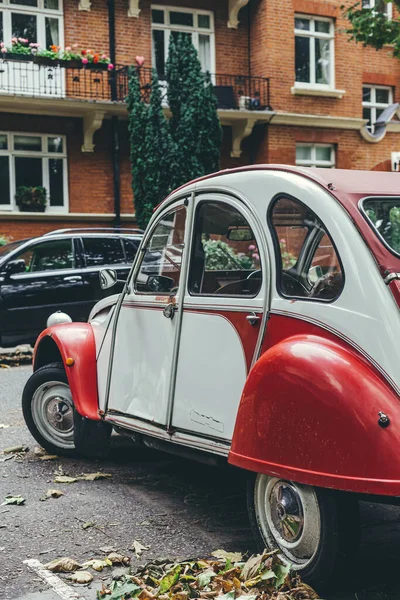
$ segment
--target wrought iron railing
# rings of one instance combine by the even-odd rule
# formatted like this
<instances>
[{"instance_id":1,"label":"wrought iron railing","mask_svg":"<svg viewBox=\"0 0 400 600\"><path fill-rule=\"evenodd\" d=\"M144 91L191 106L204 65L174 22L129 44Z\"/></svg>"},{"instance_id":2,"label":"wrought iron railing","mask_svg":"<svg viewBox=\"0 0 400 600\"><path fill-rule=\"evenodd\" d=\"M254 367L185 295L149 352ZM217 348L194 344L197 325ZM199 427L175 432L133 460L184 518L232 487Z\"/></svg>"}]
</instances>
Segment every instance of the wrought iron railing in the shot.
<instances>
[{"instance_id":1,"label":"wrought iron railing","mask_svg":"<svg viewBox=\"0 0 400 600\"><path fill-rule=\"evenodd\" d=\"M46 98L69 98L96 101L115 101L123 103L128 93L129 73L129 66L116 65L114 72L108 71L106 65L95 66L91 64L84 68L75 64L49 62L48 64L39 64L30 60L0 60L0 95L15 95ZM265 110L270 108L270 100L269 79L265 78L239 75L214 74L212 78L219 109L232 109ZM147 102L150 98L152 69L148 68L140 68L141 94ZM167 86L161 81L164 99L167 104ZM113 77L115 82L114 95L112 93L112 84Z\"/></svg>"}]
</instances>

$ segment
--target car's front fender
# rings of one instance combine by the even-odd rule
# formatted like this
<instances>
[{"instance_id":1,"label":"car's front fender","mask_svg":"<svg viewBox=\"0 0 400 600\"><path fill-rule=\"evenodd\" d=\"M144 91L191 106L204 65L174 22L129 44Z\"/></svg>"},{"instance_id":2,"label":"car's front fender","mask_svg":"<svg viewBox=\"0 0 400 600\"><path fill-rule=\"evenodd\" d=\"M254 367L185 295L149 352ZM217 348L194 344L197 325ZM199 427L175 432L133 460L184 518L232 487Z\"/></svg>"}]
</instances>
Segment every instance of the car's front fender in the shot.
<instances>
[{"instance_id":1,"label":"car's front fender","mask_svg":"<svg viewBox=\"0 0 400 600\"><path fill-rule=\"evenodd\" d=\"M66 372L75 408L79 414L92 420L100 420L98 396L97 373L95 340L93 330L89 323L69 323L53 326L43 331L35 344L33 366L35 370L49 363L62 361Z\"/></svg>"}]
</instances>

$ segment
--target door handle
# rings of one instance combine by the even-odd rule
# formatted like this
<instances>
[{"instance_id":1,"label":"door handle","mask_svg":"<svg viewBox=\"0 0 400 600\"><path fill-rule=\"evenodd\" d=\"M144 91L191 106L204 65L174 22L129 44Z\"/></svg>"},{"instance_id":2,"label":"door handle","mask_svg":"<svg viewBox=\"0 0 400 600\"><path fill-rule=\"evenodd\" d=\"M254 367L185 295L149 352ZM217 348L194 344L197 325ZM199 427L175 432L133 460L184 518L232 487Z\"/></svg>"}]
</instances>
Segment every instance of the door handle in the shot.
<instances>
[{"instance_id":1,"label":"door handle","mask_svg":"<svg viewBox=\"0 0 400 600\"><path fill-rule=\"evenodd\" d=\"M174 317L175 313L178 309L175 303L170 303L164 308L163 313L163 315L167 318L172 320Z\"/></svg>"},{"instance_id":2,"label":"door handle","mask_svg":"<svg viewBox=\"0 0 400 600\"><path fill-rule=\"evenodd\" d=\"M63 278L64 281L73 282L77 282L82 281L82 277L80 276L67 276Z\"/></svg>"},{"instance_id":3,"label":"door handle","mask_svg":"<svg viewBox=\"0 0 400 600\"><path fill-rule=\"evenodd\" d=\"M250 325L254 326L257 324L261 317L255 313L254 312L246 316L246 320L248 321Z\"/></svg>"}]
</instances>

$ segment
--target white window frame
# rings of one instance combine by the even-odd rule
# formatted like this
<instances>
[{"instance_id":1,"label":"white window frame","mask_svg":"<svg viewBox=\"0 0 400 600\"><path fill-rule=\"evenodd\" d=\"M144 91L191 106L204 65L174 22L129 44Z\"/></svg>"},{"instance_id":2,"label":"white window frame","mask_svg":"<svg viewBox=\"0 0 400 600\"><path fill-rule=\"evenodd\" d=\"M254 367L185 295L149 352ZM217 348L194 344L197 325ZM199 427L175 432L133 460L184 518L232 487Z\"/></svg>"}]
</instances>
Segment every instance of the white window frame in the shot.
<instances>
[{"instance_id":1,"label":"white window frame","mask_svg":"<svg viewBox=\"0 0 400 600\"><path fill-rule=\"evenodd\" d=\"M58 28L59 40L59 44L63 49L64 45L64 23L63 0L58 0L59 4L59 9L54 9L44 8L44 0L38 0L38 6L36 7L12 4L9 0L2 0L0 7L0 11L3 15L3 27L4 41L7 46L11 45L12 32L11 15L13 13L25 14L31 16L33 15L37 17L37 40L29 40L29 42L36 42L40 44L42 48L46 48L46 38L45 21L46 17L57 19L59 24Z\"/></svg>"},{"instance_id":2,"label":"white window frame","mask_svg":"<svg viewBox=\"0 0 400 600\"><path fill-rule=\"evenodd\" d=\"M48 134L20 132L15 131L11 132L4 131L0 131L0 135L6 135L8 150L0 149L0 156L9 156L10 204L0 204L0 212L9 211L19 211L15 201L16 186L15 171L15 157L36 158L42 158L42 183L47 192L47 203L45 212L51 214L68 213L69 208L68 195L68 174L67 151L67 143L66 136L55 133L48 133ZM63 188L64 206L50 206L50 188L49 165L49 159L63 159ZM14 138L19 135L29 137L40 137L42 142L42 151L38 151L14 150ZM63 152L49 152L47 143L49 138L55 137L60 137L63 142Z\"/></svg>"},{"instance_id":3,"label":"white window frame","mask_svg":"<svg viewBox=\"0 0 400 600\"><path fill-rule=\"evenodd\" d=\"M296 145L296 151L298 147L304 147L311 148L311 160L296 159L296 166L316 167L331 168L336 168L336 157L335 146L332 144L319 144L297 142ZM316 155L316 148L330 148L330 161L321 160L317 160Z\"/></svg>"},{"instance_id":4,"label":"white window frame","mask_svg":"<svg viewBox=\"0 0 400 600\"><path fill-rule=\"evenodd\" d=\"M334 20L331 18L301 14L296 13L293 18L305 19L310 22L310 31L294 28L294 33L295 37L303 37L315 39L325 39L329 40L330 63L329 76L329 84L320 84L315 82L315 44L310 42L310 82L299 82L295 80L294 86L295 88L329 90L335 89L335 31ZM330 23L329 33L315 32L315 21L322 21Z\"/></svg>"},{"instance_id":5,"label":"white window frame","mask_svg":"<svg viewBox=\"0 0 400 600\"><path fill-rule=\"evenodd\" d=\"M391 20L392 19L393 11L393 7L392 2L390 2L385 5L386 9L384 13L386 15L387 19ZM362 8L367 8L372 9L374 8L376 4L376 0L368 0L369 2L369 6L363 6L363 2L360 4L362 4Z\"/></svg>"},{"instance_id":6,"label":"white window frame","mask_svg":"<svg viewBox=\"0 0 400 600\"><path fill-rule=\"evenodd\" d=\"M164 65L167 61L170 36L172 31L191 33L193 43L198 52L199 49L199 34L205 34L210 36L210 63L211 67L210 72L214 74L216 61L215 52L215 36L214 15L212 11L202 10L171 6L159 5L151 5L151 10L159 10L164 12L164 24L153 23L151 18L151 31L156 30L164 31ZM189 13L192 14L195 25L193 27L177 25L170 25L170 19L169 15L170 11L175 12ZM207 15L210 19L210 28L200 28L197 26L198 20L198 15ZM152 37L152 64L155 68L155 60L153 42Z\"/></svg>"},{"instance_id":7,"label":"white window frame","mask_svg":"<svg viewBox=\"0 0 400 600\"><path fill-rule=\"evenodd\" d=\"M376 122L376 109L383 109L393 103L393 88L390 86L377 85L369 84L363 84L361 88L369 88L371 92L371 101L362 101L362 107L370 109L371 113L371 124L367 126L368 130L373 133L375 128L374 125ZM388 103L380 103L376 102L376 90L380 90L378 89L382 89L389 92L389 98Z\"/></svg>"}]
</instances>

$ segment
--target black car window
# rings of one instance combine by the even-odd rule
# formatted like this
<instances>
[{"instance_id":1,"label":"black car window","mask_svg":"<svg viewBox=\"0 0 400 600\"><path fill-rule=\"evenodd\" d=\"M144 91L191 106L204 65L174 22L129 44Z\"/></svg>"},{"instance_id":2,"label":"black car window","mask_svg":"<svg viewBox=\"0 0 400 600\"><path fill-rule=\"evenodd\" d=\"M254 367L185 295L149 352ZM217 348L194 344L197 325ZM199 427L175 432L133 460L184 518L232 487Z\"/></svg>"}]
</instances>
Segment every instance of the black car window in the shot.
<instances>
[{"instance_id":1,"label":"black car window","mask_svg":"<svg viewBox=\"0 0 400 600\"><path fill-rule=\"evenodd\" d=\"M75 267L74 253L71 239L64 239L43 242L26 249L21 254L13 256L13 260L25 260L26 272L38 272L62 269L70 269Z\"/></svg>"},{"instance_id":2,"label":"black car window","mask_svg":"<svg viewBox=\"0 0 400 600\"><path fill-rule=\"evenodd\" d=\"M134 259L136 255L139 244L139 242L135 240L129 239L124 239L123 241L125 250L126 258L128 263L133 262Z\"/></svg>"},{"instance_id":3,"label":"black car window","mask_svg":"<svg viewBox=\"0 0 400 600\"><path fill-rule=\"evenodd\" d=\"M121 241L119 238L103 237L105 238L84 238L82 239L86 264L87 267L108 265L121 264L127 263L125 257Z\"/></svg>"}]
</instances>

